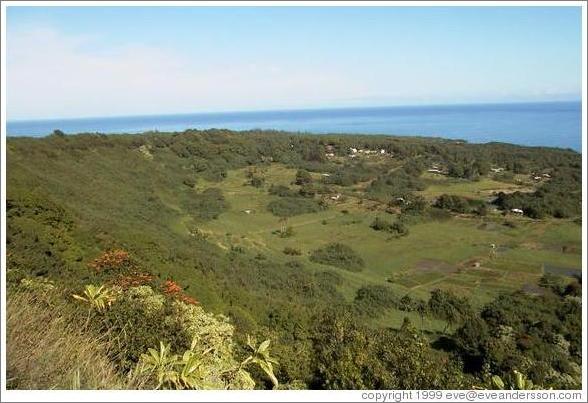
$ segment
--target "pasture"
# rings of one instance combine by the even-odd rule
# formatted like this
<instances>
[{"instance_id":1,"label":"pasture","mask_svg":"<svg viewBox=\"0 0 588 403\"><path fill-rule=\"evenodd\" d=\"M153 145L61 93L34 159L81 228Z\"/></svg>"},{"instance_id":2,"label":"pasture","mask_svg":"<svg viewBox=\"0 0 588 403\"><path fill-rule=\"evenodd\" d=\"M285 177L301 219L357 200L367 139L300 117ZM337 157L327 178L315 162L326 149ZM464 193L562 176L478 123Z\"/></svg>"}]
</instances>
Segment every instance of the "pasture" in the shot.
<instances>
[{"instance_id":1,"label":"pasture","mask_svg":"<svg viewBox=\"0 0 588 403\"><path fill-rule=\"evenodd\" d=\"M296 260L307 270L331 270L337 272L343 279L340 289L349 300L353 299L358 288L368 284L387 285L400 296L407 294L425 299L431 290L436 288L449 289L458 294L469 296L476 307L491 300L500 292L514 291L536 283L546 267L562 267L580 270L581 264L580 226L572 221L548 219L539 221L520 217L504 217L495 213L485 217L455 217L441 221L425 221L410 225L409 235L401 238L391 238L388 233L371 229L370 224L376 216L393 220L393 215L378 209L369 209L369 203L360 203L358 198L349 197L342 201L330 201L327 210L291 217L284 223L267 210L267 204L278 196L269 195L267 189L271 184L281 184L297 188L293 183L296 171L277 164L272 164L261 171L265 179L265 187L258 188L248 185L247 169L231 170L224 182L212 184L200 179L194 189L201 190L213 185L221 188L230 206L229 210L214 220L194 225L211 241L225 249L238 247L252 255L263 254L281 262ZM365 266L361 272L352 272L311 262L308 258L310 252L329 242L339 242L350 246L365 260ZM430 197L437 193L447 193L479 198L479 192L490 192L508 185L488 179L475 182L441 181L424 192ZM398 326L405 312L391 310L376 322L380 325ZM275 233L283 225L292 226L293 236L283 238ZM285 247L300 249L301 256L290 256L283 253ZM426 326L435 330L441 324L435 323ZM187 217L183 217L182 222L193 222Z\"/></svg>"}]
</instances>

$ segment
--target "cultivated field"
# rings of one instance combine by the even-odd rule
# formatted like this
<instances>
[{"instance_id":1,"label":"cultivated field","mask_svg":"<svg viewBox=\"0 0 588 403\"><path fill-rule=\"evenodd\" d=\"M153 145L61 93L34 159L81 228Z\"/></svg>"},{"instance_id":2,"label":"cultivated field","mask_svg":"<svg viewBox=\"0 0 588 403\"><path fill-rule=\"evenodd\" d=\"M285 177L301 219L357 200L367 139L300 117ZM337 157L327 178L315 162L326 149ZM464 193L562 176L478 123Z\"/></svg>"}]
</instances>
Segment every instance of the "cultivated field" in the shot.
<instances>
[{"instance_id":1,"label":"cultivated field","mask_svg":"<svg viewBox=\"0 0 588 403\"><path fill-rule=\"evenodd\" d=\"M539 221L515 216L504 217L494 210L486 217L460 216L441 221L432 221L411 225L409 236L393 239L387 233L372 230L369 225L376 216L384 217L391 216L376 204L351 197L329 202L329 208L318 213L304 214L288 218L286 225L294 228L294 235L283 239L275 233L284 224L267 210L267 204L277 196L268 195L269 184L281 184L297 188L293 183L296 170L273 164L262 171L266 181L264 188L248 186L247 169L230 171L224 182L212 184L202 180L194 186L199 191L211 186L220 186L230 205L230 210L220 215L218 219L199 225L197 229L209 239L225 249L240 247L247 253L269 255L280 261L296 260L309 269L334 270L345 279L340 288L349 299L353 298L357 289L366 284L387 285L402 295L408 294L426 298L433 288L450 289L456 293L469 296L476 305L488 302L500 292L507 292L522 288L531 290L546 269L568 273L581 270L580 226L572 221L548 219ZM308 258L310 251L335 241L352 246L365 261L365 268L359 272L352 272L311 262ZM499 190L525 188L488 179L475 182L450 180L440 176L436 184L430 185L424 193L429 197L444 193L480 198L480 192L489 195ZM406 314L392 310L377 321L381 324L398 326ZM196 229L189 216L185 216L175 228L187 234ZM303 253L299 256L290 256L283 253L285 247L297 248ZM427 327L438 328L444 324L429 320Z\"/></svg>"}]
</instances>

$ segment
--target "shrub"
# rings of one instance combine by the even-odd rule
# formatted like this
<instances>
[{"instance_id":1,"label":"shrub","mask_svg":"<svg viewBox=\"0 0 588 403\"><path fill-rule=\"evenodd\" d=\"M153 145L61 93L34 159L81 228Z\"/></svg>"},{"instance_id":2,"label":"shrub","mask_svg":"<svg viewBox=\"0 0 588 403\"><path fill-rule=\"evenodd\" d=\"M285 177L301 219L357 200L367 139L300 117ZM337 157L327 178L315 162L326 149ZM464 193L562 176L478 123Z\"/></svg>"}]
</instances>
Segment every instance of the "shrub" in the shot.
<instances>
[{"instance_id":1,"label":"shrub","mask_svg":"<svg viewBox=\"0 0 588 403\"><path fill-rule=\"evenodd\" d=\"M401 204L401 210L402 214L407 215L421 215L427 210L428 204L425 198L421 196L410 196L406 202Z\"/></svg>"},{"instance_id":2,"label":"shrub","mask_svg":"<svg viewBox=\"0 0 588 403\"><path fill-rule=\"evenodd\" d=\"M300 250L300 249L289 247L288 246L283 249L283 253L287 255L296 256L298 256L302 254L302 253Z\"/></svg>"},{"instance_id":3,"label":"shrub","mask_svg":"<svg viewBox=\"0 0 588 403\"><path fill-rule=\"evenodd\" d=\"M428 303L429 311L435 316L446 321L448 326L461 322L472 316L472 310L469 302L467 298L457 296L450 292L440 289L436 289L431 292L431 296Z\"/></svg>"},{"instance_id":4,"label":"shrub","mask_svg":"<svg viewBox=\"0 0 588 403\"><path fill-rule=\"evenodd\" d=\"M220 189L216 188L209 188L199 193L191 193L191 197L186 204L187 211L194 216L203 220L216 219L223 212L229 208L229 204L225 199Z\"/></svg>"},{"instance_id":5,"label":"shrub","mask_svg":"<svg viewBox=\"0 0 588 403\"><path fill-rule=\"evenodd\" d=\"M270 341L266 340L257 347L248 335L247 346L250 352L249 356L239 363L227 362L228 367L220 368L218 360L210 359L214 354L213 348L202 348L199 338L194 338L189 349L185 350L181 356L173 353L170 345L160 341L158 350L149 347L148 353L142 355L136 371L139 377L143 377L145 383L157 389L163 388L168 389L251 389L255 386L255 382L246 370L248 366L257 365L268 375L275 387L279 384L273 372L273 365L278 362L268 354Z\"/></svg>"},{"instance_id":6,"label":"shrub","mask_svg":"<svg viewBox=\"0 0 588 403\"><path fill-rule=\"evenodd\" d=\"M375 180L371 182L366 191L369 196L381 200L389 200L393 198L401 197L406 198L413 190L423 190L427 187L419 177L421 172L421 167L411 166L407 163L403 169L398 170L387 173L380 176Z\"/></svg>"},{"instance_id":7,"label":"shrub","mask_svg":"<svg viewBox=\"0 0 588 403\"><path fill-rule=\"evenodd\" d=\"M153 282L155 278L152 274L137 271L131 273L127 275L121 275L113 279L110 283L112 286L120 288L124 290L133 287L149 284Z\"/></svg>"},{"instance_id":8,"label":"shrub","mask_svg":"<svg viewBox=\"0 0 588 403\"><path fill-rule=\"evenodd\" d=\"M372 317L376 317L382 315L386 309L398 306L399 302L397 297L388 286L369 285L361 288L357 291L356 296L354 300L354 304L359 313Z\"/></svg>"},{"instance_id":9,"label":"shrub","mask_svg":"<svg viewBox=\"0 0 588 403\"><path fill-rule=\"evenodd\" d=\"M188 187L192 188L196 185L196 181L194 179L190 178L187 178L183 180L183 184Z\"/></svg>"},{"instance_id":10,"label":"shrub","mask_svg":"<svg viewBox=\"0 0 588 403\"><path fill-rule=\"evenodd\" d=\"M103 252L100 256L96 258L88 264L88 267L96 273L107 273L116 272L116 274L121 274L129 272L136 267L135 263L131 259L129 253L121 249L116 249Z\"/></svg>"},{"instance_id":11,"label":"shrub","mask_svg":"<svg viewBox=\"0 0 588 403\"><path fill-rule=\"evenodd\" d=\"M233 345L232 340L233 328L226 317L206 313L200 306L188 304L175 296L181 295L181 288L174 283L168 282L164 285L166 293L170 293L172 298L168 298L148 286L143 286L131 288L119 295L116 301L105 314L104 322L111 336L116 337L120 350L117 360L122 369L131 369L145 351L152 346L157 346L160 341L171 344L173 352L182 352L189 348L195 338L199 340L199 345L202 350L212 347L215 351L208 359L219 364L218 372L222 367L232 363L232 357Z\"/></svg>"},{"instance_id":12,"label":"shrub","mask_svg":"<svg viewBox=\"0 0 588 403\"><path fill-rule=\"evenodd\" d=\"M349 246L338 243L331 243L322 248L313 251L309 260L319 263L333 266L352 271L361 271L364 265L363 259L352 250Z\"/></svg>"},{"instance_id":13,"label":"shrub","mask_svg":"<svg viewBox=\"0 0 588 403\"><path fill-rule=\"evenodd\" d=\"M300 187L299 194L301 197L312 198L314 197L317 192L315 188L312 184L305 184Z\"/></svg>"},{"instance_id":14,"label":"shrub","mask_svg":"<svg viewBox=\"0 0 588 403\"><path fill-rule=\"evenodd\" d=\"M263 187L265 180L263 177L257 176L253 176L250 180L250 185L257 188Z\"/></svg>"},{"instance_id":15,"label":"shrub","mask_svg":"<svg viewBox=\"0 0 588 403\"><path fill-rule=\"evenodd\" d=\"M406 293L400 300L398 304L398 309L403 310L401 311L411 312L415 311L420 313L424 313L427 309L426 302L420 299L412 297Z\"/></svg>"},{"instance_id":16,"label":"shrub","mask_svg":"<svg viewBox=\"0 0 588 403\"><path fill-rule=\"evenodd\" d=\"M272 184L268 190L269 194L278 196L283 197L296 197L299 193L285 185L274 185Z\"/></svg>"},{"instance_id":17,"label":"shrub","mask_svg":"<svg viewBox=\"0 0 588 403\"><path fill-rule=\"evenodd\" d=\"M447 210L458 213L467 213L471 211L470 205L468 199L460 196L443 194L438 198L434 204L434 207Z\"/></svg>"},{"instance_id":18,"label":"shrub","mask_svg":"<svg viewBox=\"0 0 588 403\"><path fill-rule=\"evenodd\" d=\"M309 213L312 213L320 211L325 208L322 204L313 199L301 198L282 197L280 199L272 201L268 204L268 210L273 214L280 217L286 217Z\"/></svg>"},{"instance_id":19,"label":"shrub","mask_svg":"<svg viewBox=\"0 0 588 403\"><path fill-rule=\"evenodd\" d=\"M388 232L392 234L396 237L400 237L408 235L409 231L405 224L400 221L396 221L391 223L378 217L376 217L370 226L373 229L377 231L384 231Z\"/></svg>"},{"instance_id":20,"label":"shrub","mask_svg":"<svg viewBox=\"0 0 588 403\"><path fill-rule=\"evenodd\" d=\"M298 170L296 174L295 180L295 184L300 185L310 184L312 181L312 177L308 171L304 170Z\"/></svg>"}]
</instances>

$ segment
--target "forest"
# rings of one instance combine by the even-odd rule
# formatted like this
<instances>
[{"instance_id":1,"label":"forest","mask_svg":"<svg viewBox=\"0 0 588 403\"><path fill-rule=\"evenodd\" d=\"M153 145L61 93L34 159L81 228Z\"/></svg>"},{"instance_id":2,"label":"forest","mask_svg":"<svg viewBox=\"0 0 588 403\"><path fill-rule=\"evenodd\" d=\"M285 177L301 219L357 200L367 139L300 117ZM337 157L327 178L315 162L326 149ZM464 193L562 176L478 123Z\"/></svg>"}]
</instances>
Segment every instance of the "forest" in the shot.
<instances>
[{"instance_id":1,"label":"forest","mask_svg":"<svg viewBox=\"0 0 588 403\"><path fill-rule=\"evenodd\" d=\"M437 138L345 135L316 135L257 130L237 132L213 129L176 132L109 135L94 133L67 135L58 130L43 138L8 138L7 143L7 377L9 389L538 389L581 389L582 278L581 271L582 176L581 155L572 150L493 143L477 144Z\"/></svg>"}]
</instances>

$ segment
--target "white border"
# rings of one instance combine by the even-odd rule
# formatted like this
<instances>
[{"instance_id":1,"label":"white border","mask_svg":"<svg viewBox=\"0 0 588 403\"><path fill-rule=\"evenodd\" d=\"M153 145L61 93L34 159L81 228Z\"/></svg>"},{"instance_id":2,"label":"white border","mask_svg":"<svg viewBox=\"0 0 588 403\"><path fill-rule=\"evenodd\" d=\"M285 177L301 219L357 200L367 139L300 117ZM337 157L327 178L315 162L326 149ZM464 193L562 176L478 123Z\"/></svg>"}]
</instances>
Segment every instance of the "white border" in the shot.
<instances>
[{"instance_id":1,"label":"white border","mask_svg":"<svg viewBox=\"0 0 588 403\"><path fill-rule=\"evenodd\" d=\"M81 6L85 7L106 6L177 6L230 7L234 6L249 7L255 6L276 7L300 6L311 7L331 7L350 6L354 7L399 6L425 7L432 6L580 6L582 10L582 165L583 174L582 195L582 263L583 277L587 277L588 258L586 247L588 223L586 222L588 189L587 184L587 81L586 48L588 44L587 39L587 4L583 1L384 1L200 1L7 1L2 1L1 6L2 39L1 44L2 55L1 62L1 183L1 266L2 270L1 283L2 304L1 309L1 401L15 401L19 402L34 401L62 402L95 401L163 402L168 401L188 402L199 401L240 401L263 402L282 401L286 402L305 401L341 402L346 401L362 401L364 392L385 393L384 391L192 391L22 391L6 390L6 352L5 348L6 336L5 322L6 312L5 300L6 282L6 149L6 8L17 6ZM583 299L582 311L583 317L582 342L582 396L578 399L570 399L566 401L587 401L587 376L586 345L587 285L585 280L582 285ZM427 401L487 401L498 402L515 401L513 397L500 399L487 396L482 399L473 399L462 391L444 391L442 399L431 399ZM420 401L415 391L407 391L413 398L404 397L403 401ZM394 401L394 395L380 396L380 401ZM547 399L535 399L532 401L554 401Z\"/></svg>"}]
</instances>

